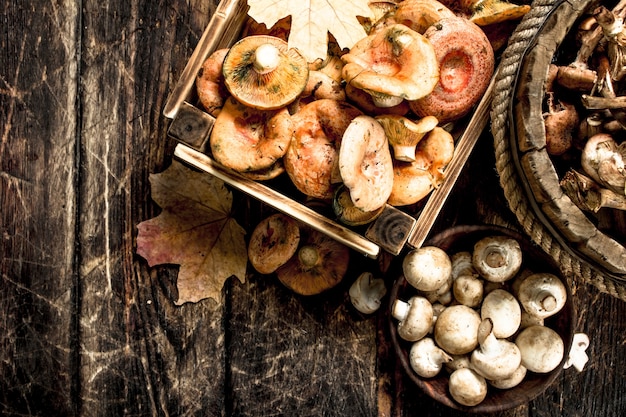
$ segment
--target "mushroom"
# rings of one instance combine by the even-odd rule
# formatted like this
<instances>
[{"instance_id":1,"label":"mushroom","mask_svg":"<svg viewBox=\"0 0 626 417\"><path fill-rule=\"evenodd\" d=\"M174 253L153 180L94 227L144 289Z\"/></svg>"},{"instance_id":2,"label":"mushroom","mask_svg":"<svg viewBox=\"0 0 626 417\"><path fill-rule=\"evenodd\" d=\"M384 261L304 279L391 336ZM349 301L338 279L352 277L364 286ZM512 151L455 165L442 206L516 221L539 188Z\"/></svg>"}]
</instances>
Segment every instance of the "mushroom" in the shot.
<instances>
[{"instance_id":1,"label":"mushroom","mask_svg":"<svg viewBox=\"0 0 626 417\"><path fill-rule=\"evenodd\" d=\"M546 150L550 155L557 156L561 155L568 151L572 146L574 134L572 133L579 127L579 118L577 109L574 105L565 101L555 99L554 94L548 93L547 95L548 110L543 116L545 128L546 142Z\"/></svg>"},{"instance_id":2,"label":"mushroom","mask_svg":"<svg viewBox=\"0 0 626 417\"><path fill-rule=\"evenodd\" d=\"M225 166L234 170L242 172L263 170L272 166L284 156L290 143L293 129L291 116L286 108L275 110L258 110L244 105L232 97L229 97L215 120L209 139L212 154L216 161Z\"/></svg>"},{"instance_id":3,"label":"mushroom","mask_svg":"<svg viewBox=\"0 0 626 417\"><path fill-rule=\"evenodd\" d=\"M200 103L209 114L216 117L223 106L225 99L229 94L224 84L222 72L222 65L225 57L228 52L228 48L223 48L215 51L205 60L196 77L196 89Z\"/></svg>"},{"instance_id":4,"label":"mushroom","mask_svg":"<svg viewBox=\"0 0 626 417\"><path fill-rule=\"evenodd\" d=\"M563 359L564 355L564 344L562 339L557 332L548 327L535 325L526 328L519 333L514 342L518 347L521 353L521 361L522 365L532 372L539 373L547 373L557 368Z\"/></svg>"},{"instance_id":5,"label":"mushroom","mask_svg":"<svg viewBox=\"0 0 626 417\"><path fill-rule=\"evenodd\" d=\"M503 289L496 289L486 295L482 303L480 312L482 320L489 319L492 321L494 335L498 338L508 338L517 332L521 323L521 308L519 303L515 297L509 292Z\"/></svg>"},{"instance_id":6,"label":"mushroom","mask_svg":"<svg viewBox=\"0 0 626 417\"><path fill-rule=\"evenodd\" d=\"M450 394L455 401L464 406L475 406L481 403L486 398L487 392L487 383L484 377L483 377L470 368L461 368L454 371L450 376L448 386Z\"/></svg>"},{"instance_id":7,"label":"mushroom","mask_svg":"<svg viewBox=\"0 0 626 417\"><path fill-rule=\"evenodd\" d=\"M403 100L416 100L429 94L433 89L438 81L439 73L437 59L433 47L422 35L401 24L391 24L358 41L342 59L345 64L343 68L343 78L349 84L365 91L371 95L376 105L380 107L391 107L397 105Z\"/></svg>"},{"instance_id":8,"label":"mushroom","mask_svg":"<svg viewBox=\"0 0 626 417\"><path fill-rule=\"evenodd\" d=\"M395 106L387 107L380 107L375 104L372 96L365 91L349 84L345 84L344 88L346 95L348 101L352 103L364 112L371 115L380 115L387 114L406 115L411 111L408 103L405 99Z\"/></svg>"},{"instance_id":9,"label":"mushroom","mask_svg":"<svg viewBox=\"0 0 626 417\"><path fill-rule=\"evenodd\" d=\"M471 352L478 344L477 332L481 321L479 314L472 308L462 305L454 305L446 308L438 317L435 323L434 334L434 338L438 345L440 347L450 354L465 354Z\"/></svg>"},{"instance_id":10,"label":"mushroom","mask_svg":"<svg viewBox=\"0 0 626 417\"><path fill-rule=\"evenodd\" d=\"M600 184L621 194L625 194L626 178L626 171L624 157L626 145L618 145L611 135L607 133L599 133L588 139L582 152L581 159L581 164L584 171L592 178Z\"/></svg>"},{"instance_id":11,"label":"mushroom","mask_svg":"<svg viewBox=\"0 0 626 417\"><path fill-rule=\"evenodd\" d=\"M287 42L276 37L265 35L255 35L242 38L231 47L224 60L223 67L224 82L229 91L237 100L250 107L266 110L276 109L284 107L295 100L301 93L306 86L309 72L306 60L295 48L288 48Z\"/></svg>"},{"instance_id":12,"label":"mushroom","mask_svg":"<svg viewBox=\"0 0 626 417\"><path fill-rule=\"evenodd\" d=\"M493 282L504 282L509 280L514 277L521 267L522 259L522 250L516 239L505 236L487 236L475 243L473 253L472 252L474 266L478 272L485 280Z\"/></svg>"},{"instance_id":13,"label":"mushroom","mask_svg":"<svg viewBox=\"0 0 626 417\"><path fill-rule=\"evenodd\" d=\"M300 96L300 98L309 98L313 100L324 99L331 99L341 101L346 101L346 94L344 89L340 82L334 79L329 75L321 71L314 70L310 70L309 73L308 81L303 91Z\"/></svg>"},{"instance_id":14,"label":"mushroom","mask_svg":"<svg viewBox=\"0 0 626 417\"><path fill-rule=\"evenodd\" d=\"M452 289L455 300L462 304L473 308L479 306L483 299L484 289L482 279L475 275L461 275L453 281L453 285Z\"/></svg>"},{"instance_id":15,"label":"mushroom","mask_svg":"<svg viewBox=\"0 0 626 417\"><path fill-rule=\"evenodd\" d=\"M347 271L349 262L349 248L322 233L310 228L301 229L300 246L294 256L286 263L276 270L277 277L282 284L296 293L303 295L315 295L334 287L341 282Z\"/></svg>"},{"instance_id":16,"label":"mushroom","mask_svg":"<svg viewBox=\"0 0 626 417\"><path fill-rule=\"evenodd\" d=\"M395 21L409 27L413 30L419 33L423 33L433 24L445 18L455 18L456 14L441 2L434 0L405 0L400 2L394 16Z\"/></svg>"},{"instance_id":17,"label":"mushroom","mask_svg":"<svg viewBox=\"0 0 626 417\"><path fill-rule=\"evenodd\" d=\"M406 302L399 299L395 300L392 306L392 316L399 321L397 328L398 334L402 339L409 341L416 341L421 339L427 335L431 328L433 320L433 308L431 303L425 298L421 296L413 296Z\"/></svg>"},{"instance_id":18,"label":"mushroom","mask_svg":"<svg viewBox=\"0 0 626 417\"><path fill-rule=\"evenodd\" d=\"M394 181L392 191L387 203L394 206L403 206L417 203L429 194L432 190L440 185L445 177L444 169L451 160L454 154L454 140L451 134L443 128L437 126L429 132L427 136L418 143L416 151L416 160L410 163L399 161L394 161Z\"/></svg>"},{"instance_id":19,"label":"mushroom","mask_svg":"<svg viewBox=\"0 0 626 417\"><path fill-rule=\"evenodd\" d=\"M463 0L459 3L472 13L469 20L480 26L485 26L510 20L520 20L530 9L530 5L518 5L502 0Z\"/></svg>"},{"instance_id":20,"label":"mushroom","mask_svg":"<svg viewBox=\"0 0 626 417\"><path fill-rule=\"evenodd\" d=\"M340 222L349 226L358 226L367 224L373 221L381 215L385 208L384 204L378 210L365 211L355 206L350 195L350 191L342 183L337 189L333 197L332 206L334 213Z\"/></svg>"},{"instance_id":21,"label":"mushroom","mask_svg":"<svg viewBox=\"0 0 626 417\"><path fill-rule=\"evenodd\" d=\"M584 333L575 333L573 337L572 346L569 353L563 368L566 369L572 366L579 372L582 372L585 366L589 359L588 355L586 354L586 350L589 346L590 342L589 337Z\"/></svg>"},{"instance_id":22,"label":"mushroom","mask_svg":"<svg viewBox=\"0 0 626 417\"><path fill-rule=\"evenodd\" d=\"M383 127L389 142L393 150L393 155L396 160L411 162L415 160L416 147L420 140L429 132L437 126L438 122L437 118L433 116L427 116L414 121L400 115L387 114L378 116L375 118Z\"/></svg>"},{"instance_id":23,"label":"mushroom","mask_svg":"<svg viewBox=\"0 0 626 417\"><path fill-rule=\"evenodd\" d=\"M439 80L431 93L422 98L409 101L410 108L415 114L421 117L428 115L435 116L441 124L457 120L467 114L471 109L484 95L494 72L495 62L494 52L489 40L483 31L475 24L464 18L459 17L443 18L424 31L424 36L430 41L436 53L439 70Z\"/></svg>"},{"instance_id":24,"label":"mushroom","mask_svg":"<svg viewBox=\"0 0 626 417\"><path fill-rule=\"evenodd\" d=\"M565 286L561 280L555 275L546 272L532 274L522 281L519 287L517 295L519 301L525 310L531 315L543 319L550 317L559 312L565 305L567 298L567 294Z\"/></svg>"},{"instance_id":25,"label":"mushroom","mask_svg":"<svg viewBox=\"0 0 626 417\"><path fill-rule=\"evenodd\" d=\"M447 372L451 373L458 369L467 368L471 368L470 358L469 354L464 354L460 355L451 355L452 361L444 363L444 367Z\"/></svg>"},{"instance_id":26,"label":"mushroom","mask_svg":"<svg viewBox=\"0 0 626 417\"><path fill-rule=\"evenodd\" d=\"M495 380L488 380L489 385L502 390L506 389L510 389L518 385L523 381L527 374L527 370L524 366L520 364L518 368L508 377Z\"/></svg>"},{"instance_id":27,"label":"mushroom","mask_svg":"<svg viewBox=\"0 0 626 417\"><path fill-rule=\"evenodd\" d=\"M355 207L367 212L378 210L387 202L393 186L393 163L384 129L372 116L361 115L354 118L347 127L342 137L339 152L339 171L344 184L348 189Z\"/></svg>"},{"instance_id":28,"label":"mushroom","mask_svg":"<svg viewBox=\"0 0 626 417\"><path fill-rule=\"evenodd\" d=\"M375 278L372 272L365 272L361 273L351 286L349 290L349 295L352 305L360 312L366 314L371 314L378 310L381 304L381 300L385 295L387 291L384 280L380 278Z\"/></svg>"},{"instance_id":29,"label":"mushroom","mask_svg":"<svg viewBox=\"0 0 626 417\"><path fill-rule=\"evenodd\" d=\"M442 369L445 363L452 361L452 357L436 345L433 339L429 337L425 337L413 343L409 352L409 362L411 367L420 377L427 378L431 378L437 375Z\"/></svg>"},{"instance_id":30,"label":"mushroom","mask_svg":"<svg viewBox=\"0 0 626 417\"><path fill-rule=\"evenodd\" d=\"M262 274L270 274L283 265L293 256L297 249L300 241L300 229L295 219L281 213L276 213L259 222L252 232L248 246L248 258L255 270Z\"/></svg>"},{"instance_id":31,"label":"mushroom","mask_svg":"<svg viewBox=\"0 0 626 417\"><path fill-rule=\"evenodd\" d=\"M319 99L303 106L300 111L292 116L294 129L290 144L283 158L286 172L297 189L306 195L321 199L332 199L336 186L341 182L341 176L339 172L339 151L343 135L352 120L362 113L359 109L345 102L328 99Z\"/></svg>"},{"instance_id":32,"label":"mushroom","mask_svg":"<svg viewBox=\"0 0 626 417\"><path fill-rule=\"evenodd\" d=\"M426 292L435 291L447 284L448 280L451 275L451 262L449 257L443 249L435 246L425 246L411 250L403 257L402 266L404 276L408 283L418 290Z\"/></svg>"},{"instance_id":33,"label":"mushroom","mask_svg":"<svg viewBox=\"0 0 626 417\"><path fill-rule=\"evenodd\" d=\"M470 360L473 369L488 380L498 380L510 377L517 370L521 363L521 354L520 350L516 344L505 339L501 339L496 337L493 331L493 322L491 318L487 318L482 320L478 329L478 339L479 347L472 352Z\"/></svg>"}]
</instances>

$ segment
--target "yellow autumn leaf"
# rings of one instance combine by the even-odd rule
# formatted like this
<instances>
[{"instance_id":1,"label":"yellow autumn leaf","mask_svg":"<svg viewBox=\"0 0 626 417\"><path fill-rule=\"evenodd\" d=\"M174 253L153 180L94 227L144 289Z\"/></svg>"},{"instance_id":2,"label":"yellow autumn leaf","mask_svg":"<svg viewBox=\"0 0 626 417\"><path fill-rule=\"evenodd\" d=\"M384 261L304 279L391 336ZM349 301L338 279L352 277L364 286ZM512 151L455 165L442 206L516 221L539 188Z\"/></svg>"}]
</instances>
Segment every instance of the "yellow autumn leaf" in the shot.
<instances>
[{"instance_id":1,"label":"yellow autumn leaf","mask_svg":"<svg viewBox=\"0 0 626 417\"><path fill-rule=\"evenodd\" d=\"M268 28L272 27L277 21L291 15L291 29L288 42L290 48L296 48L306 57L307 61L312 62L319 58L326 59L328 47L328 33L332 34L341 48L351 48L357 41L368 36L356 16L372 18L373 14L366 0L248 0L249 10L248 15L260 23L265 23Z\"/></svg>"},{"instance_id":2,"label":"yellow autumn leaf","mask_svg":"<svg viewBox=\"0 0 626 417\"><path fill-rule=\"evenodd\" d=\"M247 263L247 247L244 239L245 231L231 216L232 194L225 186L224 182L212 176L190 169L175 160L170 167L161 173L150 175L152 198L163 210L157 217L141 222L138 226L137 253L146 259L150 266L162 264L176 264L180 265L177 281L178 297L175 303L179 305L189 302L196 302L209 297L219 303L221 299L221 290L226 280L234 275L244 283Z\"/></svg>"}]
</instances>

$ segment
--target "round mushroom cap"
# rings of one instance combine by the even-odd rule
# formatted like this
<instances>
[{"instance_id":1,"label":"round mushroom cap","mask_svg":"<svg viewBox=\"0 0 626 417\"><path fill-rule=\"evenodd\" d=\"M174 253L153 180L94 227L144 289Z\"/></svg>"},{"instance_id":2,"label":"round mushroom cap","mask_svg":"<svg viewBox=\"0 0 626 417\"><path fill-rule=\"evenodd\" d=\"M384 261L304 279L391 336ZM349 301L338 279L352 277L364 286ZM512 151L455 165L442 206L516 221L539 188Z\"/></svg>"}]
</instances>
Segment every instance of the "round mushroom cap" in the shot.
<instances>
[{"instance_id":1,"label":"round mushroom cap","mask_svg":"<svg viewBox=\"0 0 626 417\"><path fill-rule=\"evenodd\" d=\"M272 36L262 35L255 35L243 38L233 45L226 56L223 65L224 82L230 93L238 100L248 106L260 109L267 110L282 108L295 100L301 93L307 84L308 76L308 66L306 60L296 49L288 48L288 44L283 40Z\"/></svg>"},{"instance_id":2,"label":"round mushroom cap","mask_svg":"<svg viewBox=\"0 0 626 417\"><path fill-rule=\"evenodd\" d=\"M301 231L301 244L296 254L285 264L276 270L277 277L282 284L296 293L303 295L316 295L332 288L341 282L347 271L350 257L348 247L316 230L304 227Z\"/></svg>"},{"instance_id":3,"label":"round mushroom cap","mask_svg":"<svg viewBox=\"0 0 626 417\"><path fill-rule=\"evenodd\" d=\"M253 267L261 274L270 274L283 265L293 256L297 249L300 241L300 229L295 219L281 213L276 213L264 219L256 226L251 235L248 247L248 257Z\"/></svg>"},{"instance_id":4,"label":"round mushroom cap","mask_svg":"<svg viewBox=\"0 0 626 417\"><path fill-rule=\"evenodd\" d=\"M198 95L198 99L206 111L213 116L216 117L224 104L225 98L229 95L224 83L222 72L222 65L229 48L225 48L217 50L210 54L203 64L196 77L196 90Z\"/></svg>"},{"instance_id":5,"label":"round mushroom cap","mask_svg":"<svg viewBox=\"0 0 626 417\"><path fill-rule=\"evenodd\" d=\"M520 269L522 262L522 251L518 241L506 236L488 236L481 239L475 243L472 255L472 261L475 268L480 275L486 280L492 282L504 282L513 278Z\"/></svg>"},{"instance_id":6,"label":"round mushroom cap","mask_svg":"<svg viewBox=\"0 0 626 417\"><path fill-rule=\"evenodd\" d=\"M361 115L354 118L346 129L342 138L339 153L339 166L340 174L344 184L349 190L351 199L356 207L367 212L378 210L384 206L390 195L393 187L393 162L385 130L375 118L365 115Z\"/></svg>"},{"instance_id":7,"label":"round mushroom cap","mask_svg":"<svg viewBox=\"0 0 626 417\"><path fill-rule=\"evenodd\" d=\"M438 66L440 74L438 82L430 94L425 97L408 102L414 113L421 117L429 115L435 116L441 124L456 120L467 114L471 109L483 96L491 80L495 66L495 59L493 49L489 40L480 27L466 19L456 17L443 19L433 25L423 34L432 44L436 53Z\"/></svg>"},{"instance_id":8,"label":"round mushroom cap","mask_svg":"<svg viewBox=\"0 0 626 417\"><path fill-rule=\"evenodd\" d=\"M435 51L431 43L422 35L401 24L392 24L357 42L350 51L341 57L345 64L343 68L343 77L348 84L366 91L376 99L381 99L376 104L382 107L388 107L396 105L403 99L416 100L427 95L434 89L439 77L439 69ZM389 100L390 96L400 100Z\"/></svg>"},{"instance_id":9,"label":"round mushroom cap","mask_svg":"<svg viewBox=\"0 0 626 417\"><path fill-rule=\"evenodd\" d=\"M328 99L320 99L307 104L292 116L294 129L290 144L283 159L286 172L297 189L306 195L321 199L332 199L337 184L341 183L341 176L339 170L339 151L343 134L353 119L362 114L360 110L345 102Z\"/></svg>"},{"instance_id":10,"label":"round mushroom cap","mask_svg":"<svg viewBox=\"0 0 626 417\"><path fill-rule=\"evenodd\" d=\"M263 170L272 166L283 157L289 146L293 130L291 116L286 108L275 110L260 110L249 107L230 97L226 102L215 121L209 140L213 157L221 164L234 170L242 172Z\"/></svg>"},{"instance_id":11,"label":"round mushroom cap","mask_svg":"<svg viewBox=\"0 0 626 417\"><path fill-rule=\"evenodd\" d=\"M558 367L564 357L564 342L558 333L549 327L537 325L533 325L522 330L515 339L515 343L518 347L521 353L521 364L531 372L542 373L550 372Z\"/></svg>"},{"instance_id":12,"label":"round mushroom cap","mask_svg":"<svg viewBox=\"0 0 626 417\"><path fill-rule=\"evenodd\" d=\"M473 309L464 305L453 305L448 307L440 314L435 322L434 333L435 340L440 347L450 354L465 354L470 352L478 346L478 329L481 322L479 313Z\"/></svg>"}]
</instances>

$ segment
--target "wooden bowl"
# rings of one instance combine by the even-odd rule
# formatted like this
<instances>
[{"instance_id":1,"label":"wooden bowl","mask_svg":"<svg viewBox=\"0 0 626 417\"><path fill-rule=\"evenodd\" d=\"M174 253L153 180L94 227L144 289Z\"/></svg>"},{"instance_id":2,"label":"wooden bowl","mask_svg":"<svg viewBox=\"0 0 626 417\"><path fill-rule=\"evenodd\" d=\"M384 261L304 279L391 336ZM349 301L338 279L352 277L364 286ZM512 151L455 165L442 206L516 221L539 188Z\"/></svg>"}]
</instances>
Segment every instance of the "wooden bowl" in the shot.
<instances>
[{"instance_id":1,"label":"wooden bowl","mask_svg":"<svg viewBox=\"0 0 626 417\"><path fill-rule=\"evenodd\" d=\"M434 378L422 378L415 373L409 364L409 351L412 344L400 338L397 332L397 320L391 316L391 307L396 299L405 301L418 292L405 280L400 270L390 293L390 303L389 320L392 342L398 359L407 376L413 381L418 388L437 401L451 408L476 413L486 413L506 410L527 403L545 391L556 379L562 370L572 343L574 331L574 305L567 280L560 272L554 260L523 236L509 229L496 226L480 225L471 226L458 226L447 230L431 238L425 244L442 248L449 254L464 250L471 250L475 242L486 236L502 235L514 238L519 242L523 252L522 268L527 267L537 272L550 272L558 276L565 284L568 294L567 302L560 312L545 321L545 325L556 331L563 338L565 355L560 365L550 373L540 374L529 372L523 382L511 389L501 390L489 387L487 397L478 405L471 407L461 405L452 398L448 390L449 375L444 369Z\"/></svg>"}]
</instances>

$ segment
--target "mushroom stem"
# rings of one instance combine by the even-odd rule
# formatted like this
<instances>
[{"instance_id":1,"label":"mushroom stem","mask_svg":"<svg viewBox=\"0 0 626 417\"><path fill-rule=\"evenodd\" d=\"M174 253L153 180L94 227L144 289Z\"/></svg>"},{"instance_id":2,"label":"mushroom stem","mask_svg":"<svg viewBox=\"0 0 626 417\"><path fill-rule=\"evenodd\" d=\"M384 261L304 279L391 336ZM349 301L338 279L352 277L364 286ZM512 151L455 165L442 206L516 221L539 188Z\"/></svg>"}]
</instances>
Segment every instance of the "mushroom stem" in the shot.
<instances>
[{"instance_id":1,"label":"mushroom stem","mask_svg":"<svg viewBox=\"0 0 626 417\"><path fill-rule=\"evenodd\" d=\"M584 93L581 97L581 102L584 107L589 110L612 109L622 109L626 107L626 96L604 97L591 96Z\"/></svg>"},{"instance_id":2,"label":"mushroom stem","mask_svg":"<svg viewBox=\"0 0 626 417\"><path fill-rule=\"evenodd\" d=\"M302 264L305 269L309 269L313 267L318 264L319 258L319 252L314 246L310 245L305 245L300 248L298 252L298 256Z\"/></svg>"},{"instance_id":3,"label":"mushroom stem","mask_svg":"<svg viewBox=\"0 0 626 417\"><path fill-rule=\"evenodd\" d=\"M574 170L569 170L564 176L560 183L566 195L580 208L585 211L598 212L602 207L622 210L626 210L626 197L606 188L602 187L592 179Z\"/></svg>"},{"instance_id":4,"label":"mushroom stem","mask_svg":"<svg viewBox=\"0 0 626 417\"><path fill-rule=\"evenodd\" d=\"M280 53L278 49L274 45L268 44L262 44L255 50L254 57L253 66L255 71L260 74L266 74L276 69L280 61Z\"/></svg>"}]
</instances>

